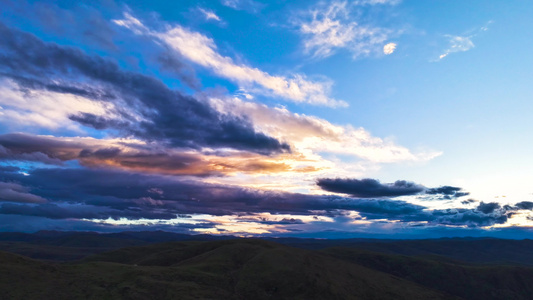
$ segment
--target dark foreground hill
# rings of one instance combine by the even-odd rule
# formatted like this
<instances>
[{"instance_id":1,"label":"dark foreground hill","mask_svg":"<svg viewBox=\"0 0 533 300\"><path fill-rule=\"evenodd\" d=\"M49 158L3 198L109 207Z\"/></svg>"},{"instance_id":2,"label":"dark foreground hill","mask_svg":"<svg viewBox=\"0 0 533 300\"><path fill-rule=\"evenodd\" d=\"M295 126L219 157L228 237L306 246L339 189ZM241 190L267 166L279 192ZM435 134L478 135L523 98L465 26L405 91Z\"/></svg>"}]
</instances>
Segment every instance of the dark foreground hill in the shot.
<instances>
[{"instance_id":1,"label":"dark foreground hill","mask_svg":"<svg viewBox=\"0 0 533 300\"><path fill-rule=\"evenodd\" d=\"M0 299L341 299L533 299L533 268L513 265L477 264L462 262L441 256L411 256L374 252L352 247L332 247L320 250L301 249L259 239L233 239L218 241L178 241L123 248L90 256L80 261L65 263L35 260L15 254L0 252Z\"/></svg>"},{"instance_id":2,"label":"dark foreground hill","mask_svg":"<svg viewBox=\"0 0 533 300\"><path fill-rule=\"evenodd\" d=\"M0 299L460 299L444 292L435 290L398 277L324 254L285 246L271 242L253 239L209 242L177 242L122 249L89 257L82 262L62 264L38 261L13 254L0 253Z\"/></svg>"}]
</instances>

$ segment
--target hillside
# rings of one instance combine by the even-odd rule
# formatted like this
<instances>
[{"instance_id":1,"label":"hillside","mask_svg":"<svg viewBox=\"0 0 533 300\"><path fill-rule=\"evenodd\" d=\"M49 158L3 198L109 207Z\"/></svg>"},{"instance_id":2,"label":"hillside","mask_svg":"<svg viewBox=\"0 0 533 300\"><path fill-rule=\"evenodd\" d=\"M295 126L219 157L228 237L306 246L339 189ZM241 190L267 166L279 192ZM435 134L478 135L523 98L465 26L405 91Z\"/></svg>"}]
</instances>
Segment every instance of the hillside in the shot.
<instances>
[{"instance_id":1,"label":"hillside","mask_svg":"<svg viewBox=\"0 0 533 300\"><path fill-rule=\"evenodd\" d=\"M3 299L114 299L118 298L133 299L222 299L450 299L450 296L388 274L324 255L260 240L230 240L232 241L168 243L143 247L128 248L88 258L81 263L59 264L40 262L12 254L2 253L0 264L3 271L0 280L0 290L7 291Z\"/></svg>"},{"instance_id":2,"label":"hillside","mask_svg":"<svg viewBox=\"0 0 533 300\"><path fill-rule=\"evenodd\" d=\"M470 299L474 300L507 299L530 299L533 292L533 268L527 265L533 255L528 240L519 241L490 239L453 239L408 241L280 239L276 241L299 246L298 248L262 239L233 239L222 237L177 235L163 232L137 232L114 234L51 232L42 232L34 234L0 234L1 246L13 245L14 252L24 250L37 257L59 259L65 262L36 259L0 251L0 299L235 299ZM75 257L84 259L72 261Z\"/></svg>"}]
</instances>

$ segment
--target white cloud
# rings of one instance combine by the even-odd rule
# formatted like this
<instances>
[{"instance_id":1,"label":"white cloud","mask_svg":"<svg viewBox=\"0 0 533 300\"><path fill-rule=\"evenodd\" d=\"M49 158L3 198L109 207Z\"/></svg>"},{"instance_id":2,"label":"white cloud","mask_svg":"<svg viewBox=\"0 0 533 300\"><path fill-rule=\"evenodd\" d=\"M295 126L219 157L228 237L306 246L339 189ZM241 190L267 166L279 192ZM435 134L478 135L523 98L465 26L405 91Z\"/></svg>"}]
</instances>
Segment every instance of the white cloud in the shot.
<instances>
[{"instance_id":1,"label":"white cloud","mask_svg":"<svg viewBox=\"0 0 533 300\"><path fill-rule=\"evenodd\" d=\"M448 39L448 46L439 57L437 61L442 59L446 57L450 54L460 52L464 52L470 50L475 47L475 45L472 40L475 37L481 33L486 31L490 28L488 26L494 22L491 20L486 23L486 25L470 31L466 34L462 35L452 35L448 34L443 36Z\"/></svg>"},{"instance_id":2,"label":"white cloud","mask_svg":"<svg viewBox=\"0 0 533 300\"><path fill-rule=\"evenodd\" d=\"M336 49L344 48L350 51L355 58L381 52L384 43L388 38L390 31L379 27L361 25L354 21L350 16L351 5L345 2L334 2L326 6L322 4L306 13L307 17L306 20L300 20L295 23L304 37L304 47L306 52L311 54L317 58L324 58L333 54Z\"/></svg>"},{"instance_id":3,"label":"white cloud","mask_svg":"<svg viewBox=\"0 0 533 300\"><path fill-rule=\"evenodd\" d=\"M286 164L290 170L273 174L236 174L232 176L207 178L207 182L238 185L253 188L309 193L324 194L324 191L318 188L315 183L317 177L368 177L373 172L377 172L383 163L424 162L442 154L436 151L429 152L414 153L408 149L389 140L372 136L369 132L362 128L356 128L333 124L317 117L293 113L282 107L272 108L265 105L236 98L228 99L210 98L212 106L223 113L230 114L250 119L256 130L290 144L293 153L280 155L274 158L276 162Z\"/></svg>"},{"instance_id":4,"label":"white cloud","mask_svg":"<svg viewBox=\"0 0 533 300\"><path fill-rule=\"evenodd\" d=\"M260 11L265 5L262 3L251 0L223 0L221 1L222 5L229 7L236 10L243 10L252 13L256 13Z\"/></svg>"},{"instance_id":5,"label":"white cloud","mask_svg":"<svg viewBox=\"0 0 533 300\"><path fill-rule=\"evenodd\" d=\"M112 109L112 104L94 101L90 99L70 94L59 93L47 91L27 90L21 90L16 83L8 79L4 79L0 81L0 113L2 116L0 123L13 129L25 128L38 126L44 128L55 130L60 129L67 129L76 131L80 131L79 124L70 120L68 115L79 113L91 113L97 115L103 115Z\"/></svg>"},{"instance_id":6,"label":"white cloud","mask_svg":"<svg viewBox=\"0 0 533 300\"><path fill-rule=\"evenodd\" d=\"M442 59L452 53L460 52L464 52L469 50L475 47L475 46L471 39L473 37L469 36L457 36L447 35L445 36L449 38L449 43L450 45L448 49L447 49L439 56L439 60Z\"/></svg>"},{"instance_id":7,"label":"white cloud","mask_svg":"<svg viewBox=\"0 0 533 300\"><path fill-rule=\"evenodd\" d=\"M217 52L217 46L213 40L197 32L191 31L181 26L177 25L170 27L164 32L152 31L145 26L137 19L126 13L124 20L114 20L116 24L130 29L136 34L148 35L164 43L185 58L197 64L210 70L219 76L235 82L248 91L262 92L297 102L303 102L316 105L322 105L334 107L347 106L346 102L334 99L329 96L331 81L312 81L307 79L305 75L296 74L289 77L271 75L259 69L242 64L235 63L232 58L224 56Z\"/></svg>"},{"instance_id":8,"label":"white cloud","mask_svg":"<svg viewBox=\"0 0 533 300\"><path fill-rule=\"evenodd\" d=\"M218 22L222 21L221 18L212 11L201 8L198 8L198 9L204 16L207 21L211 20L220 21Z\"/></svg>"},{"instance_id":9,"label":"white cloud","mask_svg":"<svg viewBox=\"0 0 533 300\"><path fill-rule=\"evenodd\" d=\"M383 53L387 55L388 55L392 54L395 50L397 46L397 44L395 43L387 43L383 48Z\"/></svg>"},{"instance_id":10,"label":"white cloud","mask_svg":"<svg viewBox=\"0 0 533 300\"><path fill-rule=\"evenodd\" d=\"M237 9L238 8L239 0L222 0L222 4L225 6L235 9Z\"/></svg>"},{"instance_id":11,"label":"white cloud","mask_svg":"<svg viewBox=\"0 0 533 300\"><path fill-rule=\"evenodd\" d=\"M409 149L397 145L393 142L372 136L369 132L362 128L354 128L350 126L335 125L323 119L302 114L293 113L284 108L271 108L265 105L234 98L235 99L211 99L212 105L223 113L248 117L252 122L256 129L280 140L290 143L292 147L301 153L315 154L325 152L352 156L376 163L389 163L405 161L419 161L428 160L440 155L440 152L420 153L412 153Z\"/></svg>"},{"instance_id":12,"label":"white cloud","mask_svg":"<svg viewBox=\"0 0 533 300\"><path fill-rule=\"evenodd\" d=\"M388 4L391 5L395 5L401 2L401 0L358 0L354 2L357 5L379 5L383 4L384 5Z\"/></svg>"}]
</instances>

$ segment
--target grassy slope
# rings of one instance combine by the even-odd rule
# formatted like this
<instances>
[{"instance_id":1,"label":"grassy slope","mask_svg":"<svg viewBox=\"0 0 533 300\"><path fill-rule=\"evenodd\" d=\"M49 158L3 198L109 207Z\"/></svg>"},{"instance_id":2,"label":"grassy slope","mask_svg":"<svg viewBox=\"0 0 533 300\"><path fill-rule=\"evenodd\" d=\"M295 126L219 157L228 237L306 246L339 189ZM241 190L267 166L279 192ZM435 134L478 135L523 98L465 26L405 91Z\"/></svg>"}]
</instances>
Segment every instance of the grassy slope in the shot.
<instances>
[{"instance_id":1,"label":"grassy slope","mask_svg":"<svg viewBox=\"0 0 533 300\"><path fill-rule=\"evenodd\" d=\"M451 299L442 294L394 276L313 252L284 246L259 240L234 240L218 242L178 242L123 249L91 257L77 264L53 264L36 261L16 255L4 253L0 256L0 290L8 292L2 296L6 299L115 299L119 298L136 299L414 299Z\"/></svg>"},{"instance_id":2,"label":"grassy slope","mask_svg":"<svg viewBox=\"0 0 533 300\"><path fill-rule=\"evenodd\" d=\"M339 247L322 250L322 252L337 258L365 266L377 270L383 271L428 287L468 299L478 300L495 299L532 299L533 291L533 268L507 265L485 265L467 264L436 256L428 258L370 252L358 249Z\"/></svg>"}]
</instances>

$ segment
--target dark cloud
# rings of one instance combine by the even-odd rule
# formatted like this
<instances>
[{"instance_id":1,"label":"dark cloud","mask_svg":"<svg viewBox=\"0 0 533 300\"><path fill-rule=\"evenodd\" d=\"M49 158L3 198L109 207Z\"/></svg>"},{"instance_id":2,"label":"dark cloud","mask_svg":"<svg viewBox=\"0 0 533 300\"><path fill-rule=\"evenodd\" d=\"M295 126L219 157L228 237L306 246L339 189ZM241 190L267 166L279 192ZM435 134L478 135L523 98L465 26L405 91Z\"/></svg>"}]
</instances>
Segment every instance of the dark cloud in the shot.
<instances>
[{"instance_id":1,"label":"dark cloud","mask_svg":"<svg viewBox=\"0 0 533 300\"><path fill-rule=\"evenodd\" d=\"M108 208L116 210L129 210L138 209L146 212L155 211L176 214L188 214L199 213L217 215L231 215L241 213L260 213L264 212L313 215L318 214L335 214L344 210L354 210L373 218L382 218L386 216L398 216L420 212L423 207L401 201L385 200L354 199L335 196L320 196L258 190L232 186L208 184L192 181L179 180L174 177L146 175L99 169L39 169L32 171L29 176L13 173L3 173L0 179L16 181L29 188L40 187L34 191L39 196L49 199L55 204L77 204Z\"/></svg>"},{"instance_id":2,"label":"dark cloud","mask_svg":"<svg viewBox=\"0 0 533 300\"><path fill-rule=\"evenodd\" d=\"M8 149L2 145L0 140L0 160L7 161L11 160L26 161L43 162L41 163L56 165L61 165L62 161L59 159L53 158L40 151L24 152L20 153L14 152L10 149Z\"/></svg>"},{"instance_id":3,"label":"dark cloud","mask_svg":"<svg viewBox=\"0 0 533 300\"><path fill-rule=\"evenodd\" d=\"M467 205L465 204L469 204L473 203L478 202L477 200L473 199L469 199L461 201L461 203Z\"/></svg>"},{"instance_id":4,"label":"dark cloud","mask_svg":"<svg viewBox=\"0 0 533 300\"><path fill-rule=\"evenodd\" d=\"M0 201L18 202L27 203L44 203L48 201L40 196L35 195L30 192L28 188L16 183L12 182L0 182Z\"/></svg>"},{"instance_id":5,"label":"dark cloud","mask_svg":"<svg viewBox=\"0 0 533 300\"><path fill-rule=\"evenodd\" d=\"M6 231L29 232L34 232L42 230L84 231L103 232L138 231L153 231L160 230L172 232L191 233L198 233L193 230L196 228L211 228L216 225L214 223L202 221L194 224L186 223L172 222L172 224L164 224L155 220L147 224L129 224L125 225L117 224L112 224L75 219L54 219L34 216L7 214L0 214L0 232Z\"/></svg>"},{"instance_id":6,"label":"dark cloud","mask_svg":"<svg viewBox=\"0 0 533 300\"><path fill-rule=\"evenodd\" d=\"M393 220L415 224L421 221L429 226L441 225L477 227L505 223L512 214L495 203L482 203L475 209L455 208L457 209L433 210L407 202L387 199L361 199L327 195L306 195L293 193L266 191L233 186L210 184L194 181L183 180L176 177L140 174L102 169L74 169L50 168L33 170L28 177L17 173L0 171L0 181L20 183L18 188L50 202L42 204L23 204L6 203L0 208L0 213L25 215L61 219L71 218L75 219L86 218L169 219L181 215L201 214L218 215L253 215L259 213L326 216L348 220L352 218L347 212L357 212L363 219L374 220ZM297 220L258 220L268 224L292 224L305 226Z\"/></svg>"},{"instance_id":7,"label":"dark cloud","mask_svg":"<svg viewBox=\"0 0 533 300\"><path fill-rule=\"evenodd\" d=\"M168 72L176 76L183 82L188 86L193 89L199 91L201 86L200 80L197 79L194 69L187 63L185 63L185 59L181 57L174 51L169 49L165 49L157 58L157 63L161 66L161 70Z\"/></svg>"},{"instance_id":8,"label":"dark cloud","mask_svg":"<svg viewBox=\"0 0 533 300\"><path fill-rule=\"evenodd\" d=\"M293 218L283 218L280 220L274 220L266 218L239 218L240 223L241 222L251 222L264 224L271 225L287 225L304 224L304 223L301 219Z\"/></svg>"},{"instance_id":9,"label":"dark cloud","mask_svg":"<svg viewBox=\"0 0 533 300\"><path fill-rule=\"evenodd\" d=\"M106 219L110 218L115 219L126 218L131 220L146 219L154 219L159 220L172 219L176 218L176 214L168 212L160 212L153 210L127 209L121 210L105 208L89 205L65 205L61 206L56 204L51 203L35 205L5 203L0 206L0 214L9 214L31 216L43 217L51 219Z\"/></svg>"},{"instance_id":10,"label":"dark cloud","mask_svg":"<svg viewBox=\"0 0 533 300\"><path fill-rule=\"evenodd\" d=\"M433 195L441 195L443 199L448 199L457 198L469 195L470 193L462 191L462 188L458 187L448 186L440 186L442 187L434 188L430 188L425 191L426 194Z\"/></svg>"},{"instance_id":11,"label":"dark cloud","mask_svg":"<svg viewBox=\"0 0 533 300\"><path fill-rule=\"evenodd\" d=\"M400 180L393 183L385 184L380 183L378 180L372 179L343 179L337 178L335 179L323 178L317 180L317 184L323 189L327 191L339 193L349 194L355 197L367 198L378 197L393 197L411 195L417 194L423 191L424 187L411 182Z\"/></svg>"},{"instance_id":12,"label":"dark cloud","mask_svg":"<svg viewBox=\"0 0 533 300\"><path fill-rule=\"evenodd\" d=\"M516 208L520 209L529 210L533 210L533 202L527 201L523 201L515 204Z\"/></svg>"},{"instance_id":13,"label":"dark cloud","mask_svg":"<svg viewBox=\"0 0 533 300\"><path fill-rule=\"evenodd\" d=\"M117 141L77 138L59 138L47 136L40 136L18 133L0 135L0 159L20 161L36 161L48 164L61 165L70 160L77 160L81 165L91 167L101 167L106 166L118 169L152 173L180 175L209 176L222 176L227 173L236 172L267 173L285 171L291 168L287 165L281 162L270 161L262 155L243 152L233 152L232 155L212 153L205 154L187 149L170 149L154 144L140 144L135 142Z\"/></svg>"},{"instance_id":14,"label":"dark cloud","mask_svg":"<svg viewBox=\"0 0 533 300\"><path fill-rule=\"evenodd\" d=\"M137 73L122 71L116 63L100 57L87 55L78 49L60 46L53 43L45 43L33 35L9 28L0 23L0 71L14 80L26 84L33 80L42 81L44 77L51 81L69 82L73 80L94 82L95 86L103 90L102 94L117 94L120 100L100 99L100 101L112 101L120 107L127 107L135 114L141 116L142 120L133 122L124 116L127 111L113 112L123 117L118 118L104 117L85 114L74 114L70 118L85 125L98 129L111 128L128 135L133 135L148 141L158 141L174 147L187 147L198 149L205 147L226 147L266 154L289 151L288 145L254 130L253 126L247 119L221 114L204 102L170 89L162 82L156 78ZM40 85L46 89L46 84ZM90 92L94 93L94 87Z\"/></svg>"},{"instance_id":15,"label":"dark cloud","mask_svg":"<svg viewBox=\"0 0 533 300\"><path fill-rule=\"evenodd\" d=\"M503 211L496 211L490 208L488 208L484 211L476 209L458 209L436 210L431 213L433 220L430 221L431 224L450 225L460 226L465 225L471 227L491 226L495 224L505 224L510 216Z\"/></svg>"},{"instance_id":16,"label":"dark cloud","mask_svg":"<svg viewBox=\"0 0 533 300\"><path fill-rule=\"evenodd\" d=\"M501 208L500 204L493 202L487 203L481 202L476 209L486 214L492 213L493 212L497 209Z\"/></svg>"}]
</instances>

